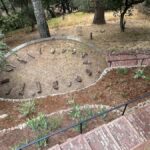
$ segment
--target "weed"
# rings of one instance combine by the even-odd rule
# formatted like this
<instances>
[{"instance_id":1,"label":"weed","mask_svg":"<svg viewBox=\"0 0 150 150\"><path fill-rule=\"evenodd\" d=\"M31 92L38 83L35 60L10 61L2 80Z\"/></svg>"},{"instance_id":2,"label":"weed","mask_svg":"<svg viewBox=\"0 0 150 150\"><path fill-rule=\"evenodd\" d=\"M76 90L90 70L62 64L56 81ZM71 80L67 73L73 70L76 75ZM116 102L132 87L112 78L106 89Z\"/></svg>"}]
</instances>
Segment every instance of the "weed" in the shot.
<instances>
[{"instance_id":1,"label":"weed","mask_svg":"<svg viewBox=\"0 0 150 150\"><path fill-rule=\"evenodd\" d=\"M27 116L35 112L35 103L33 99L32 101L26 102L21 104L19 110L19 111L22 115Z\"/></svg>"},{"instance_id":2,"label":"weed","mask_svg":"<svg viewBox=\"0 0 150 150\"><path fill-rule=\"evenodd\" d=\"M117 71L118 74L127 75L128 73L128 68L118 68Z\"/></svg>"},{"instance_id":3,"label":"weed","mask_svg":"<svg viewBox=\"0 0 150 150\"><path fill-rule=\"evenodd\" d=\"M144 73L144 70L140 69L138 69L135 73L134 77L135 79L139 79L140 78L145 79L146 77Z\"/></svg>"}]
</instances>

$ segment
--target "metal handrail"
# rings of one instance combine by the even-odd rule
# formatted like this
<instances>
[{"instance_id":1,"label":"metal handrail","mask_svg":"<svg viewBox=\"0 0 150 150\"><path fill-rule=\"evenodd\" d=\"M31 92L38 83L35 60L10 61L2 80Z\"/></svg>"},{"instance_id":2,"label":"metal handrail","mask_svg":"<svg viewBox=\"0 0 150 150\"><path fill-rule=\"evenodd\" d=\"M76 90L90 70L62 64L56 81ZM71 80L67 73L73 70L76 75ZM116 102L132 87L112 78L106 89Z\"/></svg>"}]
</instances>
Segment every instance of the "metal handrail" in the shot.
<instances>
[{"instance_id":1,"label":"metal handrail","mask_svg":"<svg viewBox=\"0 0 150 150\"><path fill-rule=\"evenodd\" d=\"M136 102L145 98L150 97L150 92L147 93L141 96L139 96L133 99L127 100L126 102L111 108L112 109L109 109L103 112L98 113L84 120L82 120L79 122L71 125L65 128L60 129L43 137L36 140L29 142L31 143L25 144L17 148L16 150L21 150L26 148L39 142L47 139L60 133L67 131L72 128L74 128L78 126L80 126L80 132L82 135L83 131L83 124L88 122L99 117L109 113L110 112L111 112L120 108L124 107L122 114L123 116L126 110L128 105L132 103Z\"/></svg>"}]
</instances>

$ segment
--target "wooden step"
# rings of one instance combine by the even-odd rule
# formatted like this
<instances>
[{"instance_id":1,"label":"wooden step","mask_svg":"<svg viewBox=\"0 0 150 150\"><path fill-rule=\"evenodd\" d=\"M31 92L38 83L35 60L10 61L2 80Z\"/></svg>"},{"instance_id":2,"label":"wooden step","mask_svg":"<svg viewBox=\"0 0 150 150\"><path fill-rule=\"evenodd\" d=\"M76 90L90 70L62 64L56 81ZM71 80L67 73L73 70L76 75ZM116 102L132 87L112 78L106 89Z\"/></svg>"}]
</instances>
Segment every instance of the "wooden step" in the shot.
<instances>
[{"instance_id":1,"label":"wooden step","mask_svg":"<svg viewBox=\"0 0 150 150\"><path fill-rule=\"evenodd\" d=\"M121 149L110 133L109 130L108 130L106 125L104 125L91 131L84 135L89 144L92 149L93 150L121 150Z\"/></svg>"},{"instance_id":2,"label":"wooden step","mask_svg":"<svg viewBox=\"0 0 150 150\"><path fill-rule=\"evenodd\" d=\"M72 139L71 139L65 143L61 145L60 144L61 150L92 150L85 138L81 135L80 135L76 137Z\"/></svg>"},{"instance_id":3,"label":"wooden step","mask_svg":"<svg viewBox=\"0 0 150 150\"><path fill-rule=\"evenodd\" d=\"M126 117L126 118L132 125L140 135L144 139L150 140L150 105L145 107L144 107L140 109L139 109L133 113L127 116Z\"/></svg>"},{"instance_id":4,"label":"wooden step","mask_svg":"<svg viewBox=\"0 0 150 150\"><path fill-rule=\"evenodd\" d=\"M108 128L110 132L118 144L121 148L121 150L129 150L137 145L142 143L144 141L132 126L127 120L125 117L121 117L113 121L108 124L107 125Z\"/></svg>"}]
</instances>

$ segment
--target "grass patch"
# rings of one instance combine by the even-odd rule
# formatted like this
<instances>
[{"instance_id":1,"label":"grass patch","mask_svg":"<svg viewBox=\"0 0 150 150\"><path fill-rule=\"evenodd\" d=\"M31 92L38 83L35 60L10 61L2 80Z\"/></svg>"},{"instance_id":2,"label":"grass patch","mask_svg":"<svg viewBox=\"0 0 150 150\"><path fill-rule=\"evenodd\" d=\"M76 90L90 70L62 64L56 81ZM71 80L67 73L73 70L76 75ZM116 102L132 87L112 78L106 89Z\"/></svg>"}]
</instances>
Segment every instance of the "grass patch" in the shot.
<instances>
[{"instance_id":1,"label":"grass patch","mask_svg":"<svg viewBox=\"0 0 150 150\"><path fill-rule=\"evenodd\" d=\"M78 25L84 22L87 22L87 17L88 19L89 15L88 13L80 12L76 12L78 13L74 13L67 15L65 15L65 19L63 21L62 17L53 18L49 20L48 19L48 24L50 28L54 28L65 27L69 26Z\"/></svg>"}]
</instances>

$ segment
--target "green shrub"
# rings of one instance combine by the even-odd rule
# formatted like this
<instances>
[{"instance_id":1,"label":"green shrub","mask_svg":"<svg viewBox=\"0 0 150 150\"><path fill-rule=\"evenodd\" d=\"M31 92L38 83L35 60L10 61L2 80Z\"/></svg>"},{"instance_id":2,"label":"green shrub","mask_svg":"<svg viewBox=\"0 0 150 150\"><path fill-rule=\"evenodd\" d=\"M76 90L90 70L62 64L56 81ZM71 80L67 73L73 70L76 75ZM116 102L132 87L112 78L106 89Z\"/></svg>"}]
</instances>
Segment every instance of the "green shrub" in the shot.
<instances>
[{"instance_id":1,"label":"green shrub","mask_svg":"<svg viewBox=\"0 0 150 150\"><path fill-rule=\"evenodd\" d=\"M22 18L19 13L18 14L14 14L10 16L1 16L0 19L0 27L3 33L4 33L18 29L23 27L23 25L24 27Z\"/></svg>"},{"instance_id":2,"label":"green shrub","mask_svg":"<svg viewBox=\"0 0 150 150\"><path fill-rule=\"evenodd\" d=\"M128 68L118 68L117 71L118 74L127 75L128 73Z\"/></svg>"},{"instance_id":3,"label":"green shrub","mask_svg":"<svg viewBox=\"0 0 150 150\"><path fill-rule=\"evenodd\" d=\"M35 104L34 100L31 101L22 103L20 106L19 111L22 115L27 116L35 112Z\"/></svg>"},{"instance_id":4,"label":"green shrub","mask_svg":"<svg viewBox=\"0 0 150 150\"><path fill-rule=\"evenodd\" d=\"M138 69L135 73L134 77L135 79L139 79L140 78L145 79L146 77L144 73L144 70L140 69Z\"/></svg>"},{"instance_id":5,"label":"green shrub","mask_svg":"<svg viewBox=\"0 0 150 150\"><path fill-rule=\"evenodd\" d=\"M82 109L81 110L81 106L77 104L74 103L72 106L72 108L70 112L69 113L70 117L76 122L79 122L88 118L89 117L93 116L94 114L92 110L93 109L88 108L90 107L85 107ZM83 126L83 128L86 128L87 124L88 123L84 123ZM78 126L75 128L78 132L80 129L80 127Z\"/></svg>"},{"instance_id":6,"label":"green shrub","mask_svg":"<svg viewBox=\"0 0 150 150\"><path fill-rule=\"evenodd\" d=\"M33 119L27 121L27 126L33 130L36 134L37 135L37 139L41 138L42 137L50 132L51 132L57 129L61 126L62 120L62 118L61 118L57 116L58 117L53 117L47 118L44 114L40 113L37 118L33 118ZM47 139L43 140L39 142L38 141L38 145L37 143L38 147L46 146L47 142Z\"/></svg>"}]
</instances>

